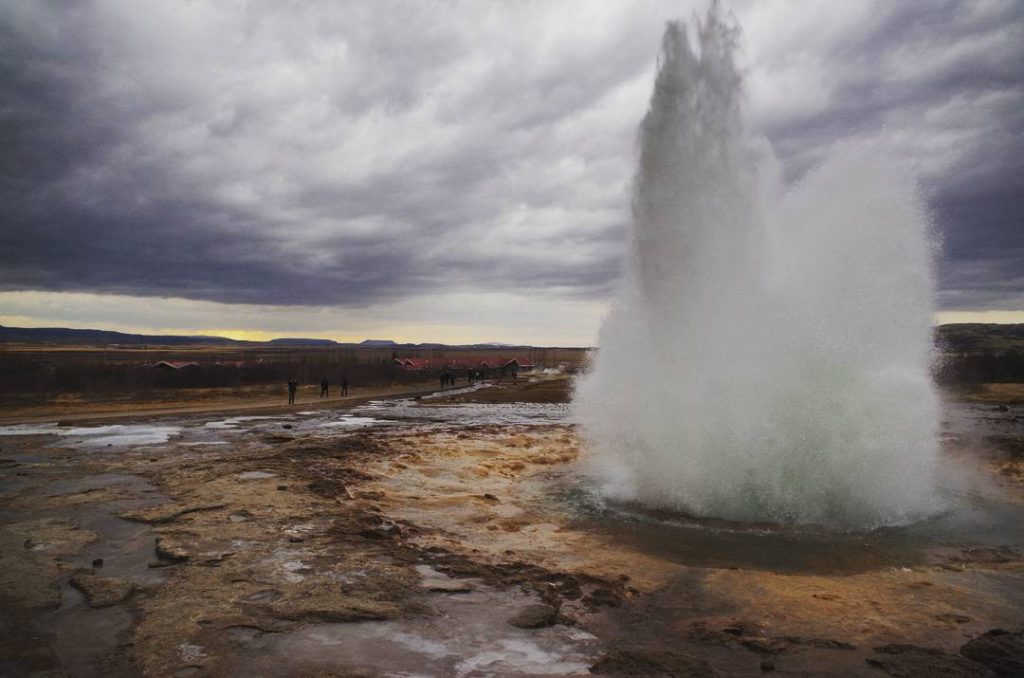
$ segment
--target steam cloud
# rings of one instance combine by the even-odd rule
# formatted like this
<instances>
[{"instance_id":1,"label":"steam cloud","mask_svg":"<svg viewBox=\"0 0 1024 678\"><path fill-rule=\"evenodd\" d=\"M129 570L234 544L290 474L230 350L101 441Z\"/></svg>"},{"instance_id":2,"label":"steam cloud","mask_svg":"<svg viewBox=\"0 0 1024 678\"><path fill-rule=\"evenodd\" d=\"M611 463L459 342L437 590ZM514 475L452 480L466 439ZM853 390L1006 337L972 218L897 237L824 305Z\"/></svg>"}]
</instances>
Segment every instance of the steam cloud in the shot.
<instances>
[{"instance_id":1,"label":"steam cloud","mask_svg":"<svg viewBox=\"0 0 1024 678\"><path fill-rule=\"evenodd\" d=\"M633 220L628 268L614 306L602 329L595 366L578 386L574 407L594 456L594 470L609 497L724 519L812 523L858 529L911 522L935 510L934 487L938 402L930 377L935 248L929 221L912 177L878 149L840 145L798 185L784 193L769 145L744 130L742 79L733 61L738 29L723 21L714 7L696 27L696 50L683 23L668 24L650 108L640 128L639 163L633 190Z\"/></svg>"}]
</instances>

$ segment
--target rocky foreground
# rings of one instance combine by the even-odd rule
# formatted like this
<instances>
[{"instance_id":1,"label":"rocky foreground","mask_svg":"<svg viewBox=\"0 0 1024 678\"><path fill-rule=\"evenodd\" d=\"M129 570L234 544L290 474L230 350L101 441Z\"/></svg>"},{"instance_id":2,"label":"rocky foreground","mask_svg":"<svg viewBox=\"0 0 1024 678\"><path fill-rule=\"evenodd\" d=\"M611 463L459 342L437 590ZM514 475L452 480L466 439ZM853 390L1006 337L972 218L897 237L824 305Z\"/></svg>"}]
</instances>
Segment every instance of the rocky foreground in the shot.
<instances>
[{"instance_id":1,"label":"rocky foreground","mask_svg":"<svg viewBox=\"0 0 1024 678\"><path fill-rule=\"evenodd\" d=\"M0 594L4 611L0 627L0 671L3 675L290 676L453 675L783 675L1024 676L1024 559L1015 544L1001 547L947 544L899 564L798 571L672 556L619 530L605 530L594 516L567 510L575 464L583 453L572 427L566 424L513 425L422 422L352 429L316 426L299 416L278 420L238 421L219 439L208 436L201 420L183 420L181 436L156 445L69 447L49 434L0 437ZM1024 499L1015 457L1001 454L982 463L1009 496ZM508 389L505 400L536 399L536 390Z\"/></svg>"}]
</instances>

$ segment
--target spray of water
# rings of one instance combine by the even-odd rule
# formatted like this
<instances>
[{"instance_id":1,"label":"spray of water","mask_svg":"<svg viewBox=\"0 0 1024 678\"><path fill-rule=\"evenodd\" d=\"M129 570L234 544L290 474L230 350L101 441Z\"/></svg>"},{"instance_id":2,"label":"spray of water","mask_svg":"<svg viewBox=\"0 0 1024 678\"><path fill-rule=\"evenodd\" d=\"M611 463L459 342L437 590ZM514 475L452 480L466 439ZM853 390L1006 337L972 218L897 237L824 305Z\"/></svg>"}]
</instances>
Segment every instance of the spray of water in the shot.
<instances>
[{"instance_id":1,"label":"spray of water","mask_svg":"<svg viewBox=\"0 0 1024 678\"><path fill-rule=\"evenodd\" d=\"M910 174L875 149L839 146L797 185L783 192L769 146L745 131L742 112L742 79L734 61L738 30L721 19L714 5L690 41L685 23L670 23L665 33L654 92L640 130L638 171L634 182L631 246L624 282L602 328L594 367L578 387L573 404L604 492L611 497L694 514L728 519L812 523L855 530L911 522L935 510L934 480L938 403L930 378L934 248L927 216Z\"/></svg>"}]
</instances>

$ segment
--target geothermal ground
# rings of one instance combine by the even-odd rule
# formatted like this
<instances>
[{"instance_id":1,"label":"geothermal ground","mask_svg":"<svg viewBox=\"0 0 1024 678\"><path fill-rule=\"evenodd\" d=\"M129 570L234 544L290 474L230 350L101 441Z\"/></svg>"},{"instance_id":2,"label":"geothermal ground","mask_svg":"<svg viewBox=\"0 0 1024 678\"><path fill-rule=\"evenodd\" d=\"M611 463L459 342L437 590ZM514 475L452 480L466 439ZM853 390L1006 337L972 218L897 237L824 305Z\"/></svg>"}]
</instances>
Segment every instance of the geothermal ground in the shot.
<instances>
[{"instance_id":1,"label":"geothermal ground","mask_svg":"<svg viewBox=\"0 0 1024 678\"><path fill-rule=\"evenodd\" d=\"M1024 599L1024 414L1022 406L946 404L943 458L957 481L945 489L949 511L921 525L857 534L700 520L602 503L581 474L586 455L567 417L567 378L372 402L351 410L328 408L261 416L192 415L106 424L0 426L0 597L0 673L7 675L287 676L728 675L990 675L1020 669ZM1012 633L981 636L995 627Z\"/></svg>"}]
</instances>

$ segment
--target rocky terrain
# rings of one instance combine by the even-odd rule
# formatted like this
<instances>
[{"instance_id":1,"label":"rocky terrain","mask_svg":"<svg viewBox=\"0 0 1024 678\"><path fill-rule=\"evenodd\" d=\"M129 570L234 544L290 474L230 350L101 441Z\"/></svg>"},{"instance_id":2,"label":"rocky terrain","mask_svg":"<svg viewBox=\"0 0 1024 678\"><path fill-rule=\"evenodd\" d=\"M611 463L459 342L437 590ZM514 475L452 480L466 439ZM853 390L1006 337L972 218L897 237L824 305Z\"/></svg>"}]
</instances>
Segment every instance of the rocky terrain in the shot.
<instances>
[{"instance_id":1,"label":"rocky terrain","mask_svg":"<svg viewBox=\"0 0 1024 678\"><path fill-rule=\"evenodd\" d=\"M821 549L800 536L788 552L782 538L702 527L687 544L666 544L662 533L637 521L612 519L580 493L581 446L569 422L544 419L518 424L460 418L460 407L500 407L500 401L552 402L552 386L522 385L440 398L428 415L389 421L337 411L218 420L206 416L67 430L56 427L9 429L0 439L0 590L4 612L0 626L0 674L96 676L654 675L686 676L786 674L928 676L1021 675L1024 652L1024 540L1001 545L941 538L904 548L904 539L858 536L829 538ZM1024 497L1014 431L986 424L988 432L979 467L1011 508ZM965 433L953 431L945 442L952 458L979 454ZM1010 409L984 415L1015 421L1020 414ZM455 408L446 420L435 412Z\"/></svg>"}]
</instances>

